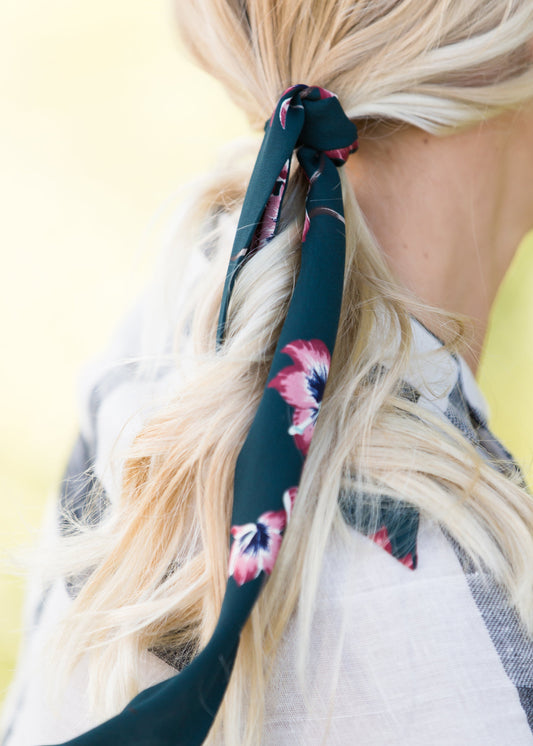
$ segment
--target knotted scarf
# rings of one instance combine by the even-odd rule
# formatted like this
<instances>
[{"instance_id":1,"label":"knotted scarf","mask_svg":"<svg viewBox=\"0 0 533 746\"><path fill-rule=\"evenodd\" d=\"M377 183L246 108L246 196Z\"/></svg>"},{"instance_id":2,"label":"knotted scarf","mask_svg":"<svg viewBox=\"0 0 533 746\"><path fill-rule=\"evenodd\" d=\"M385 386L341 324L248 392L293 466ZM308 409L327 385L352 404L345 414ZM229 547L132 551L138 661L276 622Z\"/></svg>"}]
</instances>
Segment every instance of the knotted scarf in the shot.
<instances>
[{"instance_id":1,"label":"knotted scarf","mask_svg":"<svg viewBox=\"0 0 533 746\"><path fill-rule=\"evenodd\" d=\"M204 742L223 698L231 674L242 631L267 577L272 571L297 494L298 486L321 406L337 332L343 291L345 256L345 229L341 183L337 169L357 147L357 129L344 113L337 97L323 88L298 85L285 91L265 129L265 134L244 201L224 287L217 333L218 348L225 342L231 293L242 265L275 236L294 149L308 182L300 269L260 404L236 463L228 582L218 622L208 645L177 675L138 694L120 714L67 743L73 746L196 746Z\"/></svg>"}]
</instances>

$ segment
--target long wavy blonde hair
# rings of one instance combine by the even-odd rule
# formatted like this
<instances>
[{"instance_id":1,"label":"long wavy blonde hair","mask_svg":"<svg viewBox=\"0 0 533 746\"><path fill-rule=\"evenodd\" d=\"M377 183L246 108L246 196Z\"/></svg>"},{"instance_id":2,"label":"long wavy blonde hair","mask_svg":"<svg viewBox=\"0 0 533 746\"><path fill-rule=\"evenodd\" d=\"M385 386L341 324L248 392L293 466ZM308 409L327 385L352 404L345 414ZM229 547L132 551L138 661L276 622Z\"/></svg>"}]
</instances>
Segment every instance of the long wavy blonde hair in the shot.
<instances>
[{"instance_id":1,"label":"long wavy blonde hair","mask_svg":"<svg viewBox=\"0 0 533 746\"><path fill-rule=\"evenodd\" d=\"M121 499L99 527L84 530L65 542L65 560L70 572L93 570L66 619L60 642L63 660L73 664L89 651L93 697L101 717L117 712L139 689L139 658L146 649L170 648L189 654L207 642L216 621L226 582L233 474L236 457L254 414L298 269L302 184L297 174L290 183L280 234L248 263L237 281L231 307L227 342L219 355L214 352L215 328L229 246L220 216L239 212L250 166L232 160L203 183L185 214L174 254L209 253L210 270L198 285L176 335L188 334L194 355L187 358L186 382L164 408L135 438L124 464ZM229 744L260 744L265 694L270 667L287 623L296 613L301 633L298 637L300 668L303 672L319 575L329 539L344 530L337 499L348 471L368 493L406 500L442 526L504 586L529 631L533 631L533 502L519 481L492 468L458 432L427 412L413 417L413 405L398 395L398 386L407 367L412 334L409 315L423 308L394 280L343 173L347 226L347 269L340 329L326 397L300 487L299 498L274 572L245 629L230 686L209 739ZM179 4L178 13L183 40L202 67L221 81L255 126L264 124L284 88L301 81L335 91L349 116L361 123L394 122L412 125L438 135L473 124L524 102L533 94L533 75L528 44L533 35L533 6L530 0L198 0ZM463 327L434 309L434 317L454 326L458 343ZM370 375L387 355L387 371L377 380Z\"/></svg>"}]
</instances>

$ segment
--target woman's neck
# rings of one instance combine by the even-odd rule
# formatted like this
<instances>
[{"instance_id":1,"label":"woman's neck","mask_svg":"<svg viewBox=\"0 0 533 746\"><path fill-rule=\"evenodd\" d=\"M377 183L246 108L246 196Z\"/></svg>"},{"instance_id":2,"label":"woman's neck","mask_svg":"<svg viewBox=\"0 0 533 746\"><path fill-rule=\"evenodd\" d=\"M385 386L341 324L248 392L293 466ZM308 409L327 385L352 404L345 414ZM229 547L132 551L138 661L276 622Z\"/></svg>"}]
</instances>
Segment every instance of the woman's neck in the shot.
<instances>
[{"instance_id":1,"label":"woman's neck","mask_svg":"<svg viewBox=\"0 0 533 746\"><path fill-rule=\"evenodd\" d=\"M472 335L462 352L472 371L476 371L488 321L489 312L500 284L521 239L533 224L533 202L530 183L531 178L533 138L533 117L531 109L520 113L506 114L471 129L445 137L436 137L411 127L381 137L362 134L360 151L349 160L346 168L358 201L375 235L396 278L424 302L469 317L472 322ZM433 329L439 335L443 330Z\"/></svg>"}]
</instances>

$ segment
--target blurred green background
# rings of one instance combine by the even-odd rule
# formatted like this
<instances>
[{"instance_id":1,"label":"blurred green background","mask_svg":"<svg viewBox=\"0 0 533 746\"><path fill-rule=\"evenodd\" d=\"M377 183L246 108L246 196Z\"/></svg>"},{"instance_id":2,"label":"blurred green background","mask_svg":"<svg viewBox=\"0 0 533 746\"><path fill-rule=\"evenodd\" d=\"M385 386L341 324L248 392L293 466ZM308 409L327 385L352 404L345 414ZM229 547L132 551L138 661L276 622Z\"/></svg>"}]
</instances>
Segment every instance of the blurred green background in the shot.
<instances>
[{"instance_id":1,"label":"blurred green background","mask_svg":"<svg viewBox=\"0 0 533 746\"><path fill-rule=\"evenodd\" d=\"M1 412L0 431L0 701L12 675L19 639L22 581L9 573L6 559L14 548L32 540L46 501L59 480L76 428L76 377L82 362L96 353L151 271L168 219L179 200L179 187L213 161L219 144L248 131L243 116L228 102L219 86L191 66L180 50L175 33L170 0L93 0L89 3L74 3L70 0L3 0L0 36L0 241L3 268L0 274L0 305L2 356L0 371ZM533 238L527 239L522 246L498 300L479 378L493 411L492 425L529 471L533 453L533 335Z\"/></svg>"}]
</instances>

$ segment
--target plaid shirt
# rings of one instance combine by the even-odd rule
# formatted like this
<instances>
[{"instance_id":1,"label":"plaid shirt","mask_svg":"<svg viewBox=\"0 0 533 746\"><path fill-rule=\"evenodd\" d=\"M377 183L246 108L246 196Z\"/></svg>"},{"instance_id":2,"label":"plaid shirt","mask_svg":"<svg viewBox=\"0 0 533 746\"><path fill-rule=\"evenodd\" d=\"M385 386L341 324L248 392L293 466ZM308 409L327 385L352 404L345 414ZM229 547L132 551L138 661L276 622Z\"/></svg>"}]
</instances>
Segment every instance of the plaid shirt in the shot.
<instances>
[{"instance_id":1,"label":"plaid shirt","mask_svg":"<svg viewBox=\"0 0 533 746\"><path fill-rule=\"evenodd\" d=\"M264 744L366 744L376 746L386 743L432 746L491 746L533 745L533 646L502 590L488 576L479 574L460 547L436 527L421 528L424 521L414 506L383 497L376 512L361 510L361 497L345 489L338 498L344 520L353 527L358 559L352 568L332 550L324 572L322 599L324 618L311 642L320 682L328 679L330 651L322 660L322 648L330 637L327 621L339 606L359 635L355 643L357 665L350 664L352 652L343 650L342 662L348 669L345 679L342 666L339 683L348 700L337 694L327 741L318 725L327 718L318 699L311 714L303 706L286 670L292 666L295 633L290 626L267 700ZM66 509L79 520L97 523L115 499L120 471L108 468L112 446L123 452L158 400L163 400L176 384L174 369L168 362L145 372L137 363L140 315L137 310L116 338L108 354L88 371L82 396L81 434L74 448L61 486L56 530L64 534L71 529L58 516ZM26 647L9 699L4 746L18 746L69 738L93 724L87 707L84 681L71 684L75 707L54 715L42 704L42 691L35 684L43 628L51 627L79 591L87 577L70 577L44 588L35 583L29 594ZM414 404L432 411L457 428L494 467L510 472L518 469L508 452L488 429L486 406L466 362L444 350L440 341L413 319L414 347L411 364L400 392ZM477 613L481 626L471 640L462 640L470 631L460 632L461 614L454 614L458 629L450 631L450 650L464 647L473 657L459 676L457 661L450 672L426 639L433 640L430 622L423 622L423 614L435 600L428 589L426 575L434 572L438 596L445 596L451 567L466 618ZM370 614L374 606L362 601L348 613L345 586L338 590L341 573L361 575L355 595L360 600L377 593L380 604L394 590L386 606L392 617L385 620L376 603L376 619L365 626L359 613ZM173 674L187 662L187 652L163 650L151 651L146 684ZM487 692L478 704L469 689L475 678L473 670L485 658L491 661L492 673L483 672L489 693L498 686L497 702L505 711L500 714ZM401 707L385 688L397 673L412 696L409 704ZM416 621L410 642L402 643L402 622L396 620L405 605L410 607ZM410 643L419 645L403 663L390 658L386 642L403 653ZM424 682L423 646L427 645L431 676ZM480 642L482 625L487 633L480 653L472 649ZM456 701L447 694L447 686L460 688ZM445 620L447 607L438 607L436 618ZM459 577L447 545L451 549L464 580ZM373 674L365 673L366 656L372 663ZM396 590L406 599L396 609ZM474 604L472 608L462 590L464 584ZM377 675L384 657L386 674ZM372 689L372 675L380 682ZM333 648L338 632L332 631ZM379 640L373 633L379 624Z\"/></svg>"}]
</instances>

